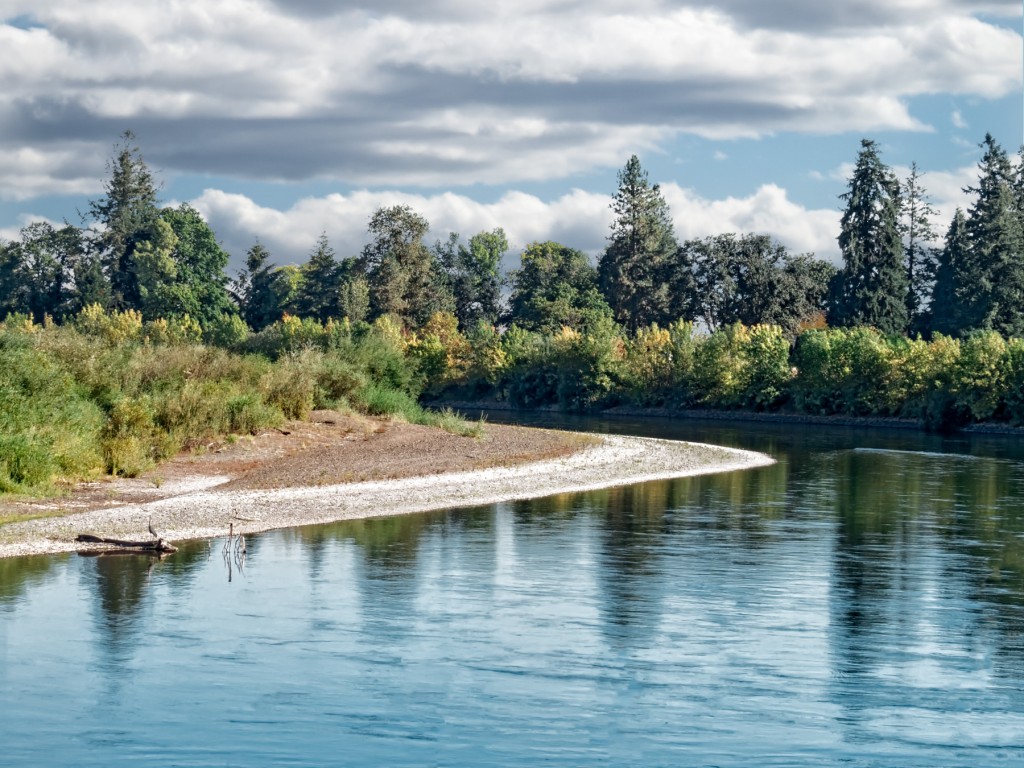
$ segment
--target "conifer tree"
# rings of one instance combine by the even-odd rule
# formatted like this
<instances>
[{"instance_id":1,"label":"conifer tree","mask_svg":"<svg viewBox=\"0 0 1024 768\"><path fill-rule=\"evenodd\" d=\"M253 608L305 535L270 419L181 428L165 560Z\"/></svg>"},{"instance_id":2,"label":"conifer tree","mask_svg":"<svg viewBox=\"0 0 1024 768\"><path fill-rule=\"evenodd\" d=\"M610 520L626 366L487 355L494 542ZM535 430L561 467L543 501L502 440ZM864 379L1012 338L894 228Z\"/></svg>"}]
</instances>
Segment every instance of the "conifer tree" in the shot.
<instances>
[{"instance_id":1,"label":"conifer tree","mask_svg":"<svg viewBox=\"0 0 1024 768\"><path fill-rule=\"evenodd\" d=\"M906 332L908 325L906 300L908 289L899 221L900 205L900 186L892 171L880 159L876 142L863 138L857 161L846 192L839 197L847 203L841 221L839 243L844 265L835 282L831 316L833 324L841 326L873 326L884 333L901 334Z\"/></svg>"},{"instance_id":2,"label":"conifer tree","mask_svg":"<svg viewBox=\"0 0 1024 768\"><path fill-rule=\"evenodd\" d=\"M988 133L981 145L985 152L979 164L978 187L969 187L964 191L975 194L975 200L968 212L966 223L967 257L961 274L962 284L971 288L964 291L967 304L964 310L962 332L978 329L993 329L1006 336L1024 336L1024 260L1021 215L1017 200L1017 178L1007 154Z\"/></svg>"},{"instance_id":3,"label":"conifer tree","mask_svg":"<svg viewBox=\"0 0 1024 768\"><path fill-rule=\"evenodd\" d=\"M936 275L938 252L932 245L937 239L932 222L936 213L922 184L916 162L912 163L909 174L902 186L902 212L901 231L903 239L907 273L907 312L911 334L925 331L928 326L928 302L932 292Z\"/></svg>"},{"instance_id":4,"label":"conifer tree","mask_svg":"<svg viewBox=\"0 0 1024 768\"><path fill-rule=\"evenodd\" d=\"M158 217L157 196L157 185L135 142L135 135L130 131L126 131L107 166L111 176L104 184L104 196L89 203L89 216L102 227L94 239L94 246L111 286L111 301L116 309L140 308L142 302L135 253L141 243L161 237L155 225Z\"/></svg>"},{"instance_id":5,"label":"conifer tree","mask_svg":"<svg viewBox=\"0 0 1024 768\"><path fill-rule=\"evenodd\" d=\"M261 244L257 243L250 248L246 257L246 267L240 274L233 287L234 298L239 305L241 316L252 330L259 331L282 318L284 304L287 299L287 286L282 274L272 262L270 252Z\"/></svg>"},{"instance_id":6,"label":"conifer tree","mask_svg":"<svg viewBox=\"0 0 1024 768\"><path fill-rule=\"evenodd\" d=\"M598 262L599 287L613 310L615 319L630 330L656 322L664 322L676 319L668 316L669 297L664 271L677 249L670 212L657 184L650 184L637 156L633 154L618 176L618 189L610 206L616 215L606 250Z\"/></svg>"},{"instance_id":7,"label":"conifer tree","mask_svg":"<svg viewBox=\"0 0 1024 768\"><path fill-rule=\"evenodd\" d=\"M931 331L956 336L966 325L966 314L972 288L966 280L965 272L968 255L968 245L966 229L966 218L962 210L958 208L946 234L944 246L940 252L929 311Z\"/></svg>"},{"instance_id":8,"label":"conifer tree","mask_svg":"<svg viewBox=\"0 0 1024 768\"><path fill-rule=\"evenodd\" d=\"M326 233L322 233L308 262L300 268L300 280L291 304L296 314L304 318L314 318L323 323L330 317L340 318L340 309L341 267L328 241Z\"/></svg>"}]
</instances>

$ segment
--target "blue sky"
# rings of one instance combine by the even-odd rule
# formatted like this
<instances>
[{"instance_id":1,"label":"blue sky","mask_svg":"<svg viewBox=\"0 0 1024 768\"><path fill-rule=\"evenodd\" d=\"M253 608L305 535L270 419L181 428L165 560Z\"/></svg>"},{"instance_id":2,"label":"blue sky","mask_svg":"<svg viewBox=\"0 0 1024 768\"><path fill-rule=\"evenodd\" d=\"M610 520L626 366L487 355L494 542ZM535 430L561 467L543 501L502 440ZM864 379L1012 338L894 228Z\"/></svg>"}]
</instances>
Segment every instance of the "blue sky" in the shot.
<instances>
[{"instance_id":1,"label":"blue sky","mask_svg":"<svg viewBox=\"0 0 1024 768\"><path fill-rule=\"evenodd\" d=\"M792 249L837 260L839 198L862 136L878 141L884 160L901 173L916 160L940 215L941 232L956 206L969 203L960 188L974 180L979 143L988 131L1011 153L1022 143L1022 53L1020 0L775 0L636 0L628 6L608 0L469 0L348 2L344 0L176 0L140 4L124 0L0 0L0 238L11 239L31 219L71 220L101 193L106 161L122 130L133 129L144 156L163 182L162 200L191 203L209 220L237 267L248 247L260 240L280 264L303 262L322 231L342 257L359 252L370 214L380 205L409 204L429 218L437 238L503 226L516 246L551 238L596 254L605 242L618 169L636 152L670 204L680 238L749 231L770 233Z\"/></svg>"}]
</instances>

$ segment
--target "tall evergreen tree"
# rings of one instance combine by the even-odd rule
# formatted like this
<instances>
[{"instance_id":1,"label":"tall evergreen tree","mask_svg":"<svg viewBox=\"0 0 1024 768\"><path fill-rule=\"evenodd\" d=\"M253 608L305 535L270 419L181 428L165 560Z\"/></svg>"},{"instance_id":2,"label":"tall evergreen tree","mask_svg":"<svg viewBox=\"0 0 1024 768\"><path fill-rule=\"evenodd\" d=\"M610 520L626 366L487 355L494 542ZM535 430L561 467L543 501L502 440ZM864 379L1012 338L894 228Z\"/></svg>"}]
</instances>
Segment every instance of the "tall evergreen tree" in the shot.
<instances>
[{"instance_id":1,"label":"tall evergreen tree","mask_svg":"<svg viewBox=\"0 0 1024 768\"><path fill-rule=\"evenodd\" d=\"M975 195L975 200L968 212L966 224L968 247L962 278L971 288L962 331L977 329L993 329L1006 336L1024 336L1024 233L1017 201L1016 177L1009 157L989 133L981 145L985 152L979 164L979 181L977 187L969 187L964 190Z\"/></svg>"},{"instance_id":2,"label":"tall evergreen tree","mask_svg":"<svg viewBox=\"0 0 1024 768\"><path fill-rule=\"evenodd\" d=\"M271 261L271 253L261 244L257 243L250 248L246 256L246 265L235 282L232 291L243 319L251 329L257 332L281 319L287 292L287 287L280 271Z\"/></svg>"},{"instance_id":3,"label":"tall evergreen tree","mask_svg":"<svg viewBox=\"0 0 1024 768\"><path fill-rule=\"evenodd\" d=\"M130 131L125 131L108 164L109 178L104 183L104 196L89 203L89 216L101 226L95 237L94 246L111 286L111 300L116 308L139 308L142 302L135 253L140 244L161 236L156 227L159 211L157 205L157 185L135 142L135 135Z\"/></svg>"},{"instance_id":4,"label":"tall evergreen tree","mask_svg":"<svg viewBox=\"0 0 1024 768\"><path fill-rule=\"evenodd\" d=\"M903 239L907 273L907 310L909 322L909 330L913 333L920 333L928 328L928 302L932 292L936 275L938 252L933 245L937 238L932 222L936 213L922 184L916 163L912 163L909 175L902 185L902 209L901 232Z\"/></svg>"},{"instance_id":5,"label":"tall evergreen tree","mask_svg":"<svg viewBox=\"0 0 1024 768\"><path fill-rule=\"evenodd\" d=\"M340 310L341 266L329 244L326 233L322 233L308 262L300 268L300 280L292 300L291 305L297 315L304 318L314 318L324 323L330 317L340 318L341 314Z\"/></svg>"},{"instance_id":6,"label":"tall evergreen tree","mask_svg":"<svg viewBox=\"0 0 1024 768\"><path fill-rule=\"evenodd\" d=\"M969 248L967 235L966 218L962 210L958 207L946 234L944 246L940 252L929 312L931 331L948 335L958 335L968 324L968 315L973 287L967 279L968 252Z\"/></svg>"},{"instance_id":7,"label":"tall evergreen tree","mask_svg":"<svg viewBox=\"0 0 1024 768\"><path fill-rule=\"evenodd\" d=\"M650 184L637 156L633 154L618 176L618 189L610 205L616 217L613 223L608 245L598 264L599 286L613 310L616 320L631 330L655 322L670 321L668 286L665 277L665 269L677 249L670 212L657 184Z\"/></svg>"},{"instance_id":8,"label":"tall evergreen tree","mask_svg":"<svg viewBox=\"0 0 1024 768\"><path fill-rule=\"evenodd\" d=\"M903 334L909 325L906 300L908 289L899 220L900 208L900 185L892 171L881 161L875 141L863 139L857 161L846 192L839 197L847 203L841 221L839 240L844 266L834 283L831 318L833 324L841 326L870 325L885 333Z\"/></svg>"}]
</instances>

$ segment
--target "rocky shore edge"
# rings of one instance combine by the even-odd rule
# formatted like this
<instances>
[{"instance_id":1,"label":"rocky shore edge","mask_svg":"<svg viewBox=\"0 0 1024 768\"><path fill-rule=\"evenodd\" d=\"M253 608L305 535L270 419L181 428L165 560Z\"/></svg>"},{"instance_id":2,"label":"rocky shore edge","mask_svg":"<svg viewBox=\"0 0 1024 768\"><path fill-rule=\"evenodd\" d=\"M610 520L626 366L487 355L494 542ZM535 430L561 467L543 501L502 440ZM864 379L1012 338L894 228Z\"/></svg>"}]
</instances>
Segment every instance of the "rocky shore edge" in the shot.
<instances>
[{"instance_id":1,"label":"rocky shore edge","mask_svg":"<svg viewBox=\"0 0 1024 768\"><path fill-rule=\"evenodd\" d=\"M205 475L181 479L160 499L7 524L0 531L0 557L69 552L82 547L74 541L76 534L86 532L121 538L146 537L150 523L166 539L177 541L225 536L231 524L235 531L247 534L274 529L487 504L605 488L641 482L748 469L775 463L769 455L703 444L634 437L597 435L570 455L523 464L330 485L246 489L226 488L232 477Z\"/></svg>"}]
</instances>

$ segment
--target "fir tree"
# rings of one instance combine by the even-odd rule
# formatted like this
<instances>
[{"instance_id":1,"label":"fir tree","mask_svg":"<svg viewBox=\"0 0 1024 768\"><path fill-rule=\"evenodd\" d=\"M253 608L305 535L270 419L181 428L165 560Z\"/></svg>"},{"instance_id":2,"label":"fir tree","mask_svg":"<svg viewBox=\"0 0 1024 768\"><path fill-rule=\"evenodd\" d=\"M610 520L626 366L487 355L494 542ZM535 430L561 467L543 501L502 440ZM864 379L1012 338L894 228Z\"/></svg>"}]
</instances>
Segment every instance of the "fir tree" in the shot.
<instances>
[{"instance_id":1,"label":"fir tree","mask_svg":"<svg viewBox=\"0 0 1024 768\"><path fill-rule=\"evenodd\" d=\"M300 280L291 304L297 316L312 318L324 322L331 317L340 317L341 266L337 260L325 234L322 233L309 260L300 270Z\"/></svg>"},{"instance_id":2,"label":"fir tree","mask_svg":"<svg viewBox=\"0 0 1024 768\"><path fill-rule=\"evenodd\" d=\"M1006 336L1024 336L1024 255L1022 251L1022 234L1021 213L1017 201L1017 178L1007 154L989 133L980 146L985 150L979 165L978 187L969 187L964 190L975 195L975 200L968 213L966 222L967 256L961 275L962 284L971 288L964 292L967 302L962 315L963 323L962 332L978 329L993 329Z\"/></svg>"},{"instance_id":3,"label":"fir tree","mask_svg":"<svg viewBox=\"0 0 1024 768\"><path fill-rule=\"evenodd\" d=\"M246 266L233 286L234 297L239 306L242 318L255 331L259 331L280 319L283 314L283 307L288 292L286 283L277 267L270 261L271 255L263 245L257 243L250 248L246 257Z\"/></svg>"},{"instance_id":4,"label":"fir tree","mask_svg":"<svg viewBox=\"0 0 1024 768\"><path fill-rule=\"evenodd\" d=\"M606 249L599 262L598 271L600 288L613 310L616 320L631 330L657 321L664 322L676 319L668 316L669 297L664 271L677 249L670 212L657 184L650 184L637 156L633 155L618 176L619 187L610 205L616 216Z\"/></svg>"},{"instance_id":5,"label":"fir tree","mask_svg":"<svg viewBox=\"0 0 1024 768\"><path fill-rule=\"evenodd\" d=\"M130 131L125 131L112 159L108 163L110 177L104 184L104 196L89 203L89 216L101 226L95 237L94 246L111 286L111 299L115 309L140 308L142 302L135 253L140 244L160 235L156 228L158 215L156 183L135 142L135 135Z\"/></svg>"},{"instance_id":6,"label":"fir tree","mask_svg":"<svg viewBox=\"0 0 1024 768\"><path fill-rule=\"evenodd\" d=\"M908 287L899 222L900 204L900 186L892 171L881 161L875 141L864 139L847 192L840 196L847 204L841 220L839 243L844 265L835 282L831 319L838 326L872 326L885 333L901 334L906 332L908 325L907 301Z\"/></svg>"},{"instance_id":7,"label":"fir tree","mask_svg":"<svg viewBox=\"0 0 1024 768\"><path fill-rule=\"evenodd\" d=\"M965 280L965 271L968 255L968 245L966 229L966 218L962 210L958 208L946 234L944 246L940 252L929 310L931 331L955 336L966 326L966 316L971 288Z\"/></svg>"},{"instance_id":8,"label":"fir tree","mask_svg":"<svg viewBox=\"0 0 1024 768\"><path fill-rule=\"evenodd\" d=\"M928 326L928 302L933 290L936 275L938 252L932 245L937 239L932 223L936 213L922 184L916 163L912 163L910 172L902 187L902 211L901 232L903 239L907 273L907 310L910 331L915 334L925 331Z\"/></svg>"}]
</instances>

